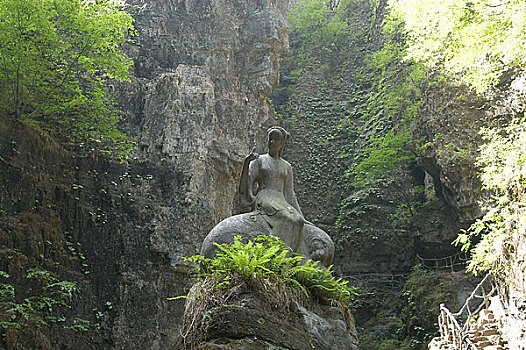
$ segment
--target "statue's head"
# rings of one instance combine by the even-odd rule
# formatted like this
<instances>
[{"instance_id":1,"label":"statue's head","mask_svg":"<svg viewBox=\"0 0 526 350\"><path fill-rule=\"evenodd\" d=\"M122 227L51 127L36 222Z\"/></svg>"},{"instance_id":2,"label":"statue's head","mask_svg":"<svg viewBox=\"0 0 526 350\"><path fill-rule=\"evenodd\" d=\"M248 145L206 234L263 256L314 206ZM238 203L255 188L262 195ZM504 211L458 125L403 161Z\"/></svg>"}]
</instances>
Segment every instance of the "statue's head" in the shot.
<instances>
[{"instance_id":1,"label":"statue's head","mask_svg":"<svg viewBox=\"0 0 526 350\"><path fill-rule=\"evenodd\" d=\"M277 126L273 126L267 130L267 144L270 154L275 149L277 155L281 157L283 152L284 147L290 142L291 136L284 128Z\"/></svg>"}]
</instances>

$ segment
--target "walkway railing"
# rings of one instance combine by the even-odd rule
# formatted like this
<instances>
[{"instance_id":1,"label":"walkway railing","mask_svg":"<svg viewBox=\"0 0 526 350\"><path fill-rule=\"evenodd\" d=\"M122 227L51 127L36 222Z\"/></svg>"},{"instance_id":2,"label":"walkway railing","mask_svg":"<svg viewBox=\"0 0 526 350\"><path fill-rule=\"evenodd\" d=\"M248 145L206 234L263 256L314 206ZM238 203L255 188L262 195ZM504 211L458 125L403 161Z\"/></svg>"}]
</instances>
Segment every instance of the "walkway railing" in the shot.
<instances>
[{"instance_id":1,"label":"walkway railing","mask_svg":"<svg viewBox=\"0 0 526 350\"><path fill-rule=\"evenodd\" d=\"M456 350L477 350L477 348L473 342L467 337L467 335L459 325L454 315L446 308L444 304L440 304L440 315L438 319L439 323L440 334L442 339L453 345Z\"/></svg>"},{"instance_id":2,"label":"walkway railing","mask_svg":"<svg viewBox=\"0 0 526 350\"><path fill-rule=\"evenodd\" d=\"M476 346L468 337L469 324L471 319L483 309L489 306L490 298L496 293L496 287L493 282L492 274L487 274L473 291L459 311L453 314L446 308L444 304L440 304L440 314L438 320L441 338L449 343L454 345L455 349L460 350L477 350ZM465 319L462 326L459 325L457 318Z\"/></svg>"},{"instance_id":3,"label":"walkway railing","mask_svg":"<svg viewBox=\"0 0 526 350\"><path fill-rule=\"evenodd\" d=\"M497 290L497 288L493 281L493 276L489 272L477 286L466 300L466 301L462 307L457 313L453 314L453 316L458 317L465 317L462 315L466 314L465 319L464 325L463 329L466 330L472 317L476 315L483 309L488 307L490 302L490 298L494 295Z\"/></svg>"},{"instance_id":4,"label":"walkway railing","mask_svg":"<svg viewBox=\"0 0 526 350\"><path fill-rule=\"evenodd\" d=\"M429 269L438 270L449 270L454 271L458 267L464 268L469 258L468 254L465 252L460 252L446 257L440 258L423 258L417 255L418 260L421 265Z\"/></svg>"},{"instance_id":5,"label":"walkway railing","mask_svg":"<svg viewBox=\"0 0 526 350\"><path fill-rule=\"evenodd\" d=\"M341 276L345 279L350 280L351 284L358 285L378 285L376 284L388 285L392 287L396 287L401 288L404 284L409 274L348 274Z\"/></svg>"}]
</instances>

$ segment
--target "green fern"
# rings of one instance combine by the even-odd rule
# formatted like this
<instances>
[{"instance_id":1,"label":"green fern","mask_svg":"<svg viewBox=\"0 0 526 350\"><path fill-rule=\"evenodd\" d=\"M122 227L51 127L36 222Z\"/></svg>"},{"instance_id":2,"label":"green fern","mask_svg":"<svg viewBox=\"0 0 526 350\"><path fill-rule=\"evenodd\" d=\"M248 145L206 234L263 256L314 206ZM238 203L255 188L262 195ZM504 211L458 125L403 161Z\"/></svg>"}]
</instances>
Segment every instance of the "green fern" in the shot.
<instances>
[{"instance_id":1,"label":"green fern","mask_svg":"<svg viewBox=\"0 0 526 350\"><path fill-rule=\"evenodd\" d=\"M343 302L350 302L352 297L357 295L356 288L348 286L348 281L333 276L332 265L327 269L320 267L318 262L307 260L302 256L295 253L277 237L262 235L244 244L239 236L235 237L234 243L217 245L219 250L213 259L206 258L198 255L187 258L187 261L198 263L196 266L198 278L204 279L210 277L219 278L217 288L228 288L233 275L239 275L245 280L251 282L264 279L270 279L276 283L284 283L298 290L308 296L315 294L320 296L320 292L325 292L326 297Z\"/></svg>"}]
</instances>

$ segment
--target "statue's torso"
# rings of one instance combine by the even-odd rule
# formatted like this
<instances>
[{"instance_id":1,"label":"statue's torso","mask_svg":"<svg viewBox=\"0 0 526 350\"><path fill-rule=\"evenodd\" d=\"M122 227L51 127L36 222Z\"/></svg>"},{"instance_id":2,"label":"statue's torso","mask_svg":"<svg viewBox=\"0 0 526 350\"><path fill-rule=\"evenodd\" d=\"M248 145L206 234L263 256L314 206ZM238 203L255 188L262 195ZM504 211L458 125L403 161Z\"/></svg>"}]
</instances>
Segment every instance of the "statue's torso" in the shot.
<instances>
[{"instance_id":1,"label":"statue's torso","mask_svg":"<svg viewBox=\"0 0 526 350\"><path fill-rule=\"evenodd\" d=\"M258 160L259 171L257 181L259 185L259 191L266 190L274 190L283 194L285 183L291 171L291 167L290 164L281 158L274 158L267 154L261 156Z\"/></svg>"}]
</instances>

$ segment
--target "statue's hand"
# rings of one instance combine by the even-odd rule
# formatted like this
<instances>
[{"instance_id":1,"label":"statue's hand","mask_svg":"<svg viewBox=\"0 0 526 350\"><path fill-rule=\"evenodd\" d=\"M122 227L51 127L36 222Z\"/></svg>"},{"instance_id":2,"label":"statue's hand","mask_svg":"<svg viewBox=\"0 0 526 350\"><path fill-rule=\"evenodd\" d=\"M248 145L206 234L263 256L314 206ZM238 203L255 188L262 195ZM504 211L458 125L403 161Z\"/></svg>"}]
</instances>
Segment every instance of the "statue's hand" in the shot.
<instances>
[{"instance_id":1,"label":"statue's hand","mask_svg":"<svg viewBox=\"0 0 526 350\"><path fill-rule=\"evenodd\" d=\"M259 154L257 153L252 153L248 155L245 160L246 162L250 162L258 158L259 156Z\"/></svg>"},{"instance_id":2,"label":"statue's hand","mask_svg":"<svg viewBox=\"0 0 526 350\"><path fill-rule=\"evenodd\" d=\"M249 155L245 158L245 162L250 162L258 158L259 156L259 154L255 152L255 147L254 147Z\"/></svg>"}]
</instances>

